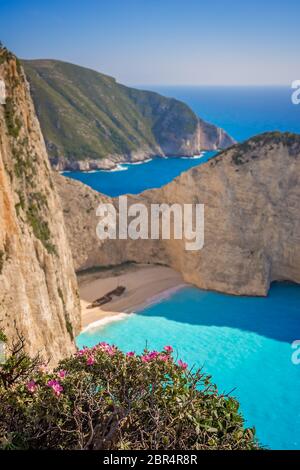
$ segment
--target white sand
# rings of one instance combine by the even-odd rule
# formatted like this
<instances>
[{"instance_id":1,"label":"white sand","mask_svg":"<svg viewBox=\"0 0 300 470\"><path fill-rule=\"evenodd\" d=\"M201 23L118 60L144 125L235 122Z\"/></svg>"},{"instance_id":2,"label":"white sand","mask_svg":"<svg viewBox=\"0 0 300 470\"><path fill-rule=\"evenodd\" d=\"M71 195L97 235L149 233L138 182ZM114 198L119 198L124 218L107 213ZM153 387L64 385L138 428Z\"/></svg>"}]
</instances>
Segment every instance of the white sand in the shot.
<instances>
[{"instance_id":1,"label":"white sand","mask_svg":"<svg viewBox=\"0 0 300 470\"><path fill-rule=\"evenodd\" d=\"M175 271L167 267L152 265L138 265L130 264L96 272L85 273L78 276L79 288L82 311L82 325L84 330L100 326L109 322L123 319L127 314L132 313L148 305L168 296L174 291L186 285L183 280L181 275ZM86 308L91 302L117 287L119 285L126 287L126 291L119 297L114 297L112 301L102 306L91 309Z\"/></svg>"}]
</instances>

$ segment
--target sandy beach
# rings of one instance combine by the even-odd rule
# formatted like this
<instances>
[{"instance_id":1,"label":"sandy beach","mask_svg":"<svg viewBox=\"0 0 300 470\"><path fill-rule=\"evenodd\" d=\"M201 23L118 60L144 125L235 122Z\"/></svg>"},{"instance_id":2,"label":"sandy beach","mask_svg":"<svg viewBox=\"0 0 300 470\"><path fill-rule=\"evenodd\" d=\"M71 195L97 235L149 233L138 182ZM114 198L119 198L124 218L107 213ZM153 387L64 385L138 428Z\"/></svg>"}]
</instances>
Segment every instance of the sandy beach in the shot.
<instances>
[{"instance_id":1,"label":"sandy beach","mask_svg":"<svg viewBox=\"0 0 300 470\"><path fill-rule=\"evenodd\" d=\"M181 288L186 285L179 273L167 267L154 265L143 265L128 264L120 266L101 270L82 273L78 275L79 290L81 302L82 314L82 328L85 329L91 325L98 326L113 321L121 319L127 314L132 313L162 298L166 297L174 291ZM87 307L91 302L117 287L118 286L124 286L127 290L119 297L115 297L108 303L100 307L89 309Z\"/></svg>"}]
</instances>

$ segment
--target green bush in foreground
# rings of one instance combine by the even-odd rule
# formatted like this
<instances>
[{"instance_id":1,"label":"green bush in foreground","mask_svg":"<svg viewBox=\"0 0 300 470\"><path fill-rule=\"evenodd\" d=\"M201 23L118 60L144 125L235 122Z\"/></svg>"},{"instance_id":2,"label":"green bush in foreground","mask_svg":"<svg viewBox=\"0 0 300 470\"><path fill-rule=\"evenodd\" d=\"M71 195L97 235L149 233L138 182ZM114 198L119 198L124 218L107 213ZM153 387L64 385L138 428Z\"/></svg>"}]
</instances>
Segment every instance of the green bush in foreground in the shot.
<instances>
[{"instance_id":1,"label":"green bush in foreground","mask_svg":"<svg viewBox=\"0 0 300 470\"><path fill-rule=\"evenodd\" d=\"M244 429L237 401L231 397L220 395L208 376L200 371L190 372L184 362L174 360L171 346L166 346L162 352L146 350L139 356L132 352L125 354L116 348L105 343L78 351L73 357L62 361L54 371L48 371L37 358L32 360L23 351L23 346L20 341L13 349L11 354L0 368L0 448L5 449L196 449L258 449L253 429Z\"/></svg>"}]
</instances>

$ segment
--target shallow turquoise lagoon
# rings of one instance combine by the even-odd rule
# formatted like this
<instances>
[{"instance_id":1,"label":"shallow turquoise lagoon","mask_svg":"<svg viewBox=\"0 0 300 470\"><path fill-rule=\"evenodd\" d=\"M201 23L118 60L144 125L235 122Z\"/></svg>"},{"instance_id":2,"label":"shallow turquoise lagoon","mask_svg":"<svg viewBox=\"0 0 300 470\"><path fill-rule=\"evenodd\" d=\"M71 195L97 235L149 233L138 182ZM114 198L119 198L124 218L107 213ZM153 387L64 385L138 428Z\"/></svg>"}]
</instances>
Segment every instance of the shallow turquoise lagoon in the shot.
<instances>
[{"instance_id":1,"label":"shallow turquoise lagoon","mask_svg":"<svg viewBox=\"0 0 300 470\"><path fill-rule=\"evenodd\" d=\"M112 323L101 329L85 332L78 337L77 342L79 346L91 346L103 340L118 346L124 351L134 350L141 353L147 342L150 349L159 349L168 344L174 345L177 355L191 366L195 365L210 373L221 392L230 392L239 399L242 411L247 421L247 425L255 426L261 443L273 449L300 449L300 365L293 365L291 358L293 351L291 344L295 339L300 339L300 286L274 283L267 298L234 297L205 291L190 287L182 289L168 298L150 307L119 322Z\"/></svg>"}]
</instances>

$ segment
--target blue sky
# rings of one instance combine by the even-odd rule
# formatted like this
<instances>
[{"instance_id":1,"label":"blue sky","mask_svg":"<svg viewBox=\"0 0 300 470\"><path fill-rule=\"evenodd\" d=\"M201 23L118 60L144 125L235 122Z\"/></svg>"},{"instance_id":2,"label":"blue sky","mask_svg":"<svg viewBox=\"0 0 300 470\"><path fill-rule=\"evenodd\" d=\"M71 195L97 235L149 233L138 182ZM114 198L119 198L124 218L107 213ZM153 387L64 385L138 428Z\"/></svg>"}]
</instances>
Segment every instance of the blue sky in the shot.
<instances>
[{"instance_id":1,"label":"blue sky","mask_svg":"<svg viewBox=\"0 0 300 470\"><path fill-rule=\"evenodd\" d=\"M300 79L300 55L299 51L300 37L300 0L253 0L249 1L237 0L76 0L0 0L0 39L21 58L55 58L90 67L113 76L125 84L210 85L251 84L289 84L296 79Z\"/></svg>"}]
</instances>

